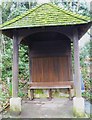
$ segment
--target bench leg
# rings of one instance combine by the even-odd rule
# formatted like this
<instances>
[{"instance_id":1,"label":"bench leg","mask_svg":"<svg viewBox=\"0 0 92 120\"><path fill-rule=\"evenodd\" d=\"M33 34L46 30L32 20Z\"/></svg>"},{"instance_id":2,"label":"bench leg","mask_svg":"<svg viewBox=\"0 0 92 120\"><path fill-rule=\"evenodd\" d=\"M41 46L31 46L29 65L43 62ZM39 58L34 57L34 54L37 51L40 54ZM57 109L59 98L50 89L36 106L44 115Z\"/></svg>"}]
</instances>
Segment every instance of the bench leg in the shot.
<instances>
[{"instance_id":1,"label":"bench leg","mask_svg":"<svg viewBox=\"0 0 92 120\"><path fill-rule=\"evenodd\" d=\"M34 98L34 90L31 90L31 100L35 99Z\"/></svg>"},{"instance_id":2,"label":"bench leg","mask_svg":"<svg viewBox=\"0 0 92 120\"><path fill-rule=\"evenodd\" d=\"M71 90L72 89L68 88L69 98L71 101Z\"/></svg>"},{"instance_id":3,"label":"bench leg","mask_svg":"<svg viewBox=\"0 0 92 120\"><path fill-rule=\"evenodd\" d=\"M32 91L28 90L28 95L29 101L31 98L31 92Z\"/></svg>"},{"instance_id":4,"label":"bench leg","mask_svg":"<svg viewBox=\"0 0 92 120\"><path fill-rule=\"evenodd\" d=\"M49 98L51 101L52 97L52 91L53 90L49 89Z\"/></svg>"}]
</instances>

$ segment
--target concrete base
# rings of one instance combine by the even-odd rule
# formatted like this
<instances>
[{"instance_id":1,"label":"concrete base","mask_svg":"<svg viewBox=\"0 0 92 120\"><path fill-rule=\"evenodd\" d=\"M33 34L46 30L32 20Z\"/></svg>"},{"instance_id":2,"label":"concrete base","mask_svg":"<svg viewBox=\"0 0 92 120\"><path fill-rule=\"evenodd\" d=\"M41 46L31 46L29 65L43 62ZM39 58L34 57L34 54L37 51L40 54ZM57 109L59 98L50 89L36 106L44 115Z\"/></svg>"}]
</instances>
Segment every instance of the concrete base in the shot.
<instances>
[{"instance_id":1,"label":"concrete base","mask_svg":"<svg viewBox=\"0 0 92 120\"><path fill-rule=\"evenodd\" d=\"M21 98L17 97L18 98L11 98L10 101L10 114L13 116L19 115L21 112Z\"/></svg>"},{"instance_id":2,"label":"concrete base","mask_svg":"<svg viewBox=\"0 0 92 120\"><path fill-rule=\"evenodd\" d=\"M73 112L74 116L79 117L84 117L85 115L85 109L84 100L81 96L81 98L74 97L73 100Z\"/></svg>"}]
</instances>

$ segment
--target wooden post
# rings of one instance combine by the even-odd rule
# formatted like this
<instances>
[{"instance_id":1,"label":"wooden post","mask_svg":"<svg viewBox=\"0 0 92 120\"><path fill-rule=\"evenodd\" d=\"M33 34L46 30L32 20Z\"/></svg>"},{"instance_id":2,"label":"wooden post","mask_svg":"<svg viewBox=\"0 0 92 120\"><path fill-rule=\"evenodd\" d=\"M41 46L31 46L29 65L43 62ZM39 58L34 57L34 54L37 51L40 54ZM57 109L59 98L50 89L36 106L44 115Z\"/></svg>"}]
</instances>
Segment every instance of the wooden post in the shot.
<instances>
[{"instance_id":1,"label":"wooden post","mask_svg":"<svg viewBox=\"0 0 92 120\"><path fill-rule=\"evenodd\" d=\"M73 98L73 112L74 116L79 117L84 117L85 113L85 109L84 98L81 97L81 85L80 70L80 66L79 53L78 38L78 32L77 28L75 29L74 30L74 37L73 41L74 45L74 64L75 74L75 79L74 77L75 81L76 86L75 84L76 89L75 87L76 91L76 97Z\"/></svg>"},{"instance_id":2,"label":"wooden post","mask_svg":"<svg viewBox=\"0 0 92 120\"><path fill-rule=\"evenodd\" d=\"M53 99L52 98L52 89L49 89L49 100Z\"/></svg>"},{"instance_id":3,"label":"wooden post","mask_svg":"<svg viewBox=\"0 0 92 120\"><path fill-rule=\"evenodd\" d=\"M75 77L76 89L75 87L76 91L76 97L81 97L81 82L80 78L81 80L80 75L80 66L79 53L78 39L78 33L77 29L75 29L74 34L74 41L73 39L74 47L74 67L75 73Z\"/></svg>"},{"instance_id":4,"label":"wooden post","mask_svg":"<svg viewBox=\"0 0 92 120\"><path fill-rule=\"evenodd\" d=\"M18 40L19 42L18 38L18 34L16 34L18 33L14 34L13 39L13 71L12 75L13 73L12 87L12 97L18 97L18 53L19 47Z\"/></svg>"},{"instance_id":5,"label":"wooden post","mask_svg":"<svg viewBox=\"0 0 92 120\"><path fill-rule=\"evenodd\" d=\"M14 31L13 40L13 68L12 73L13 71L12 75L13 73L12 86L12 98L10 98L10 113L13 117L13 115L16 116L20 114L21 112L21 98L18 97L18 60L19 54L18 56L19 50L19 37L17 31Z\"/></svg>"},{"instance_id":6,"label":"wooden post","mask_svg":"<svg viewBox=\"0 0 92 120\"><path fill-rule=\"evenodd\" d=\"M31 89L31 100L35 99L34 98L34 91L35 90Z\"/></svg>"}]
</instances>

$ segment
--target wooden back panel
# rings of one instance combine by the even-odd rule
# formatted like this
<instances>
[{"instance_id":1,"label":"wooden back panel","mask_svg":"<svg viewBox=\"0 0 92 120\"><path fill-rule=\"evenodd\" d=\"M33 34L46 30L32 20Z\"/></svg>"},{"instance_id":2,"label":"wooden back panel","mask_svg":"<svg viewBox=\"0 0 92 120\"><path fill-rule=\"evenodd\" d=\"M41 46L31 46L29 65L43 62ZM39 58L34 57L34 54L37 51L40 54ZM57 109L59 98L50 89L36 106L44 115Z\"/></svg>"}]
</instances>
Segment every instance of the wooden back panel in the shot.
<instances>
[{"instance_id":1,"label":"wooden back panel","mask_svg":"<svg viewBox=\"0 0 92 120\"><path fill-rule=\"evenodd\" d=\"M69 56L63 56L59 57L36 57L32 58L32 82L59 82L68 81L72 80L71 75L72 75L71 71L70 58Z\"/></svg>"},{"instance_id":2,"label":"wooden back panel","mask_svg":"<svg viewBox=\"0 0 92 120\"><path fill-rule=\"evenodd\" d=\"M32 77L32 82L57 82L68 81L72 80L72 72L71 67L72 69L71 62L71 43L70 39L69 39L64 35L60 35L48 32L49 33L44 33L40 35L36 35L30 38L32 40L30 44L30 56L32 64L32 69L31 73Z\"/></svg>"}]
</instances>

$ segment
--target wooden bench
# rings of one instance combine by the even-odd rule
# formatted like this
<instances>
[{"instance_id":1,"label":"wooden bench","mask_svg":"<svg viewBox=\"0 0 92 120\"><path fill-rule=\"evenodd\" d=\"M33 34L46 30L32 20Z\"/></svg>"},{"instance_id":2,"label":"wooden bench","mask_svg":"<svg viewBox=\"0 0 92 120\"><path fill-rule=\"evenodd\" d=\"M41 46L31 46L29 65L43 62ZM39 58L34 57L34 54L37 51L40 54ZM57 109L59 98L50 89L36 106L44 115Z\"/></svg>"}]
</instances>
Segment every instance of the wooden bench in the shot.
<instances>
[{"instance_id":1,"label":"wooden bench","mask_svg":"<svg viewBox=\"0 0 92 120\"><path fill-rule=\"evenodd\" d=\"M61 88L66 89L68 89L69 97L71 100L71 90L73 87L73 81L67 81L63 82L34 82L28 83L30 90L30 99L33 100L34 98L34 90L42 89L47 90L49 90L49 99L52 99L52 90L55 89L63 89Z\"/></svg>"}]
</instances>

